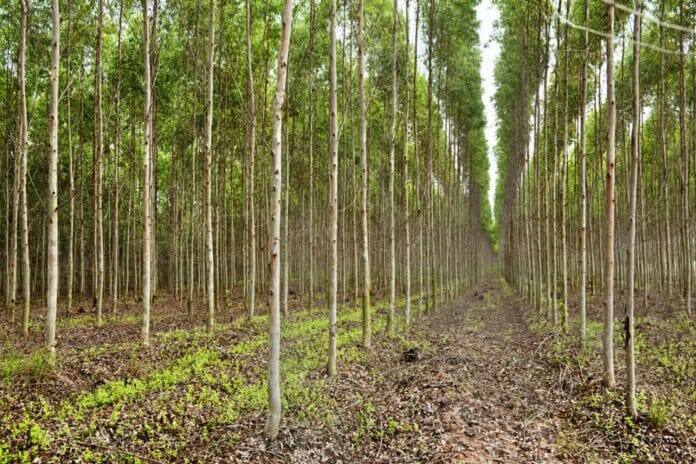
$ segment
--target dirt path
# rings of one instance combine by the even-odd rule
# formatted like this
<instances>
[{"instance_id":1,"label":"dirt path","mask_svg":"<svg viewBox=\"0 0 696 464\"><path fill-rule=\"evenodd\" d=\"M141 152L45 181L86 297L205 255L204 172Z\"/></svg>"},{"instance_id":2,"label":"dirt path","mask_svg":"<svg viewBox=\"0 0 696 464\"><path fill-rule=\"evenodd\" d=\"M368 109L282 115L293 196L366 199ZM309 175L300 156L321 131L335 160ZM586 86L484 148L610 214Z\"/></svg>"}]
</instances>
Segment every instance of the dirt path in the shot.
<instances>
[{"instance_id":1,"label":"dirt path","mask_svg":"<svg viewBox=\"0 0 696 464\"><path fill-rule=\"evenodd\" d=\"M438 313L430 322L427 329L437 348L432 357L424 360L427 365L425 373L457 379L464 388L438 392L434 395L451 395L452 399L440 408L439 415L448 419L448 429L442 436L433 457L445 462L554 462L553 447L560 426L559 411L554 409L556 402L551 394L553 381L547 367L539 361L536 350L539 340L529 332L525 323L525 314L518 299L502 288L499 282L493 281L469 297Z\"/></svg>"},{"instance_id":2,"label":"dirt path","mask_svg":"<svg viewBox=\"0 0 696 464\"><path fill-rule=\"evenodd\" d=\"M554 409L561 398L552 398L553 375L534 353L540 340L527 329L521 303L496 280L492 280L452 304L421 319L418 337L422 354L417 361L404 360L403 342L382 341L366 363L344 366L337 380L328 383L329 396L338 399L338 410L343 412L336 427L330 426L321 431L316 428L293 427L291 418L280 441L266 449L265 458L272 461L315 462L439 462L485 463L558 462L554 455L554 443L560 428L560 409Z\"/></svg>"}]
</instances>

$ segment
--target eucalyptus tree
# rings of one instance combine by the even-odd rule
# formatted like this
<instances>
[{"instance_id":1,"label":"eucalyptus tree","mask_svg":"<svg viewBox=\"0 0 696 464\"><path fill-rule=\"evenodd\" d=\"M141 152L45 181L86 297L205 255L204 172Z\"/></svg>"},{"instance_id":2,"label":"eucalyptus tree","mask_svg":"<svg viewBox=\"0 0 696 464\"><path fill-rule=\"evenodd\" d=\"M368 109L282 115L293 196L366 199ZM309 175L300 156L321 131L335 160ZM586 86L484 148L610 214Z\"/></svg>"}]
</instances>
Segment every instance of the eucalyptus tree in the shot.
<instances>
[{"instance_id":1,"label":"eucalyptus tree","mask_svg":"<svg viewBox=\"0 0 696 464\"><path fill-rule=\"evenodd\" d=\"M361 207L362 229L362 269L363 277L362 300L362 344L364 348L370 348L372 334L370 308L370 264L368 230L369 226L368 207L368 163L367 140L367 125L366 76L366 58L365 41L363 36L364 20L364 0L358 0L357 9L357 33L358 55L359 96L360 116L360 158L361 180Z\"/></svg>"},{"instance_id":2,"label":"eucalyptus tree","mask_svg":"<svg viewBox=\"0 0 696 464\"><path fill-rule=\"evenodd\" d=\"M119 265L120 255L120 236L119 228L120 224L119 215L120 185L119 179L120 167L121 145L121 118L122 52L123 10L124 9L123 0L119 0L119 4L116 60L117 72L115 95L115 136L114 151L113 188L114 194L112 220L112 238L111 251L112 249L111 285L112 312L116 311L119 293L119 275L120 269ZM72 211L75 205L71 205L70 259L72 260L72 222L73 218ZM69 277L72 281L72 269ZM73 202L72 195L71 202Z\"/></svg>"},{"instance_id":3,"label":"eucalyptus tree","mask_svg":"<svg viewBox=\"0 0 696 464\"><path fill-rule=\"evenodd\" d=\"M102 52L103 18L104 9L103 0L99 0L97 7L97 26L95 52L94 90L94 131L93 154L93 248L93 284L94 304L96 312L96 324L100 328L103 324L102 314L104 287L104 241L103 218L103 126L102 103Z\"/></svg>"},{"instance_id":4,"label":"eucalyptus tree","mask_svg":"<svg viewBox=\"0 0 696 464\"><path fill-rule=\"evenodd\" d=\"M689 219L690 214L689 199L689 164L690 160L687 149L686 99L685 68L685 57L686 53L685 46L685 7L684 0L679 1L679 14L681 25L679 40L679 135L679 151L682 165L681 182L681 203L682 209L681 216L681 235L683 268L683 291L686 302L686 311L690 316L692 301L692 276L691 241Z\"/></svg>"},{"instance_id":5,"label":"eucalyptus tree","mask_svg":"<svg viewBox=\"0 0 696 464\"><path fill-rule=\"evenodd\" d=\"M433 120L433 76L432 63L434 42L433 41L434 15L435 1L428 1L429 8L429 12L427 24L428 42L427 65L427 126L426 130L425 155L426 170L425 177L425 210L427 215L426 222L426 240L428 260L427 270L428 282L428 288L426 302L426 310L432 310L436 304L435 283L434 229L433 155L432 150Z\"/></svg>"},{"instance_id":6,"label":"eucalyptus tree","mask_svg":"<svg viewBox=\"0 0 696 464\"><path fill-rule=\"evenodd\" d=\"M207 315L206 326L208 330L212 330L214 325L215 301L215 281L212 209L212 154L213 110L213 89L214 67L215 35L215 0L210 0L209 4L208 47L206 98L206 120L204 174L205 199L204 197L206 243Z\"/></svg>"},{"instance_id":7,"label":"eucalyptus tree","mask_svg":"<svg viewBox=\"0 0 696 464\"><path fill-rule=\"evenodd\" d=\"M636 403L635 366L634 310L635 306L636 242L636 218L638 183L639 179L641 103L640 84L640 53L642 4L640 0L636 0L636 8L634 14L633 61L633 106L632 110L633 116L631 136L632 157L631 168L629 223L628 266L628 302L626 306L624 343L626 354L626 402L628 414L635 419L638 415Z\"/></svg>"},{"instance_id":8,"label":"eucalyptus tree","mask_svg":"<svg viewBox=\"0 0 696 464\"><path fill-rule=\"evenodd\" d=\"M49 140L50 146L48 169L48 190L49 194L48 211L48 234L47 275L48 279L46 300L47 304L46 327L46 348L48 352L48 363L55 366L56 323L59 280L58 245L58 123L60 51L60 13L58 0L52 0L51 4L52 14L51 64L50 79Z\"/></svg>"},{"instance_id":9,"label":"eucalyptus tree","mask_svg":"<svg viewBox=\"0 0 696 464\"><path fill-rule=\"evenodd\" d=\"M338 161L338 128L336 52L336 0L330 0L330 12L329 27L330 31L329 58L329 154L330 158L329 179L330 183L329 198L330 223L329 228L330 253L329 304L329 339L327 372L330 377L336 375L337 327L338 262Z\"/></svg>"},{"instance_id":10,"label":"eucalyptus tree","mask_svg":"<svg viewBox=\"0 0 696 464\"><path fill-rule=\"evenodd\" d=\"M614 33L615 7L610 2L607 6L608 25L607 32L609 38L606 43L607 81L607 142L606 165L606 193L605 252L605 306L603 332L602 338L603 347L604 382L606 387L611 388L615 383L613 345L614 301L614 266L615 254L614 250L615 244L614 232L615 186L615 146L616 124L616 103L614 90L615 86L614 77L614 45L613 41Z\"/></svg>"},{"instance_id":11,"label":"eucalyptus tree","mask_svg":"<svg viewBox=\"0 0 696 464\"><path fill-rule=\"evenodd\" d=\"M406 0L405 9L405 22L404 20L406 49L404 73L403 124L403 149L402 172L402 221L404 229L404 278L405 282L404 289L405 296L404 312L405 324L408 328L411 323L411 247L409 199L409 173L408 169L409 159L409 130L409 90L408 86L409 80L409 60L410 56L409 49L409 21L410 1ZM417 64L414 62L414 75L417 74Z\"/></svg>"},{"instance_id":12,"label":"eucalyptus tree","mask_svg":"<svg viewBox=\"0 0 696 464\"><path fill-rule=\"evenodd\" d=\"M395 157L397 140L396 139L397 113L397 25L398 9L396 0L394 0L392 16L392 47L391 70L391 109L389 157L389 275L389 295L388 308L387 331L390 335L394 332L395 303L396 295L396 260L394 188L395 180Z\"/></svg>"},{"instance_id":13,"label":"eucalyptus tree","mask_svg":"<svg viewBox=\"0 0 696 464\"><path fill-rule=\"evenodd\" d=\"M21 329L23 335L27 338L29 327L29 317L31 297L31 276L29 240L27 185L28 143L29 145L28 132L26 82L27 40L27 20L30 8L29 0L20 0L20 25L18 76L20 105L18 146L19 150L19 162L16 166L15 173L19 180L19 202L21 226L21 237L23 258L22 262L23 290L23 305Z\"/></svg>"},{"instance_id":14,"label":"eucalyptus tree","mask_svg":"<svg viewBox=\"0 0 696 464\"><path fill-rule=\"evenodd\" d=\"M255 311L256 275L256 231L254 202L255 180L256 122L254 79L252 57L252 11L251 0L246 0L246 58L247 80L246 84L247 116L247 163L245 181L246 179L246 205L247 217L246 226L248 242L248 252L249 268L247 272L247 288L245 292L247 305L247 316L253 318Z\"/></svg>"},{"instance_id":15,"label":"eucalyptus tree","mask_svg":"<svg viewBox=\"0 0 696 464\"><path fill-rule=\"evenodd\" d=\"M68 237L66 291L67 292L66 313L70 313L73 305L75 256L75 198L76 194L75 185L75 172L72 135L71 100L73 87L71 81L71 59L73 33L72 6L69 2L67 16L69 25L68 26L67 46L66 53L67 57L66 64L66 78L67 82L66 89L67 94L66 103L68 167L68 181L69 209L68 216L69 226Z\"/></svg>"},{"instance_id":16,"label":"eucalyptus tree","mask_svg":"<svg viewBox=\"0 0 696 464\"><path fill-rule=\"evenodd\" d=\"M580 243L579 260L580 270L578 295L579 315L580 319L579 326L581 345L585 347L587 327L587 213L587 193L586 164L587 140L585 103L587 99L588 78L587 73L590 47L588 26L589 22L589 0L583 0L583 25L585 29L583 33L583 55L581 69L580 107L579 130L579 159L580 213Z\"/></svg>"},{"instance_id":17,"label":"eucalyptus tree","mask_svg":"<svg viewBox=\"0 0 696 464\"><path fill-rule=\"evenodd\" d=\"M265 429L266 436L270 439L275 439L278 434L281 415L280 372L280 232L281 210L282 168L282 133L283 111L286 95L286 87L292 16L292 0L285 0L282 15L280 41L276 73L275 96L273 102L272 115L273 121L272 144L273 164L271 226L269 249L270 253L269 272L269 308L270 312L269 325L269 375L268 382L269 404L269 413Z\"/></svg>"},{"instance_id":18,"label":"eucalyptus tree","mask_svg":"<svg viewBox=\"0 0 696 464\"><path fill-rule=\"evenodd\" d=\"M143 156L143 167L142 210L143 214L142 247L142 307L143 305L141 340L144 346L149 346L151 297L151 243L152 235L151 230L150 171L151 149L152 108L151 101L152 89L150 51L149 12L148 0L142 0L143 36L144 87L144 119L143 142L144 151Z\"/></svg>"}]
</instances>

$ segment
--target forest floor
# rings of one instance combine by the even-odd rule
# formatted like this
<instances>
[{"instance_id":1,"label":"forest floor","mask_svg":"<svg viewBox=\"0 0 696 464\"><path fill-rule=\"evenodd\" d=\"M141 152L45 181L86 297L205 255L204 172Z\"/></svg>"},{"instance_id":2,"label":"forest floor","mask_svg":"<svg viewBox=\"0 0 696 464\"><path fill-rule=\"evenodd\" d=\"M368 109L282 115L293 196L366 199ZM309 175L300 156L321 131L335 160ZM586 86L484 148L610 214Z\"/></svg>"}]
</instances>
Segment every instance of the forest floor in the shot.
<instances>
[{"instance_id":1,"label":"forest floor","mask_svg":"<svg viewBox=\"0 0 696 464\"><path fill-rule=\"evenodd\" d=\"M28 340L19 339L6 322L0 323L0 378L0 462L298 462L443 462L481 463L564 462L696 462L696 324L668 308L638 319L637 337L641 416L636 422L624 417L622 387L607 391L601 385L599 323L589 323L589 348L582 354L570 339L550 330L502 281L493 278L419 319L409 334L390 338L385 334L386 312L383 303L373 309L374 346L369 350L361 349L361 310L345 307L339 313L339 375L331 380L324 375L327 329L325 309L294 310L283 322L282 363L284 414L280 436L273 444L263 438L266 398L266 316L260 315L249 321L236 311L226 311L213 332L205 332L201 321L193 322L176 301L158 301L154 309L153 344L147 350L139 346L139 319L135 302L106 317L104 328L94 329L94 315L86 311L60 320L58 369L49 370L39 349L42 337L41 323L33 324ZM622 383L621 331L617 329L617 384ZM593 319L599 321L599 307L591 307Z\"/></svg>"}]
</instances>

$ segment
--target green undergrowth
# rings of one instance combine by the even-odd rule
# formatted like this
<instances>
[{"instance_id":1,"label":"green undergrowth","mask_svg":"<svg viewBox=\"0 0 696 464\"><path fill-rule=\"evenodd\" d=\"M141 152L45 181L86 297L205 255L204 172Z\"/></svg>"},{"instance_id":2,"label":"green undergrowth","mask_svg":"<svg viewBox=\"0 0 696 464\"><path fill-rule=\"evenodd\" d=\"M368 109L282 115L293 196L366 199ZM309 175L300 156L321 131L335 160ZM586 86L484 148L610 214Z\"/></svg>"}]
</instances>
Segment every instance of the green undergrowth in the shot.
<instances>
[{"instance_id":1,"label":"green undergrowth","mask_svg":"<svg viewBox=\"0 0 696 464\"><path fill-rule=\"evenodd\" d=\"M44 429L33 419L26 414L20 420L13 422L8 428L3 442L0 437L0 464L27 464L33 462L33 457L49 449L51 445L51 441L50 434ZM21 450L12 450L11 444L20 440L23 444Z\"/></svg>"},{"instance_id":2,"label":"green undergrowth","mask_svg":"<svg viewBox=\"0 0 696 464\"><path fill-rule=\"evenodd\" d=\"M263 358L267 340L265 329L269 318L264 314L250 319L244 318L229 324L220 324L212 333L201 329L168 331L156 334L156 343L166 345L169 351L179 354L169 365L160 369L143 369L144 375L116 379L52 405L41 398L24 406L23 411L31 411L21 430L10 431L8 441L0 444L0 462L28 462L76 435L90 441L93 434L105 427L118 439L127 441L129 431L125 424L137 424L138 434L135 438L173 434L176 442L185 443L188 437L181 419L190 413L192 407L207 418L205 424L198 424L206 434L219 424L231 424L247 413L266 409L267 391ZM324 367L328 337L328 324L324 307L295 313L282 323L281 377L285 408L298 418L316 417L333 422L332 402L325 392ZM337 338L339 364L361 362L367 353L359 347L361 336L361 310L343 308L339 309L339 330ZM12 378L20 372L38 376L43 366L38 355L25 358L17 354L3 360L0 367L3 378ZM373 330L376 335L385 331L384 304L373 305ZM219 337L231 330L244 330L249 336L235 343L221 346ZM149 447L171 461L181 451L178 446L162 443L160 450L156 443ZM172 415L165 423L142 412L149 408ZM0 418L0 432L17 422L17 416ZM95 348L95 355L104 354L104 349Z\"/></svg>"},{"instance_id":3,"label":"green undergrowth","mask_svg":"<svg viewBox=\"0 0 696 464\"><path fill-rule=\"evenodd\" d=\"M0 379L7 381L16 381L18 377L29 377L36 380L42 379L49 375L52 369L48 361L48 356L44 350L35 350L28 357L14 351L7 352L0 361Z\"/></svg>"},{"instance_id":4,"label":"green undergrowth","mask_svg":"<svg viewBox=\"0 0 696 464\"><path fill-rule=\"evenodd\" d=\"M606 390L601 384L602 372L602 338L603 324L599 321L588 320L585 347L581 347L577 334L579 323L577 318L570 319L570 335L565 335L557 328L552 327L544 317L534 314L527 319L529 330L545 337L542 354L550 365L564 372L565 383L563 388L569 388L577 400L572 409L571 420L581 424L591 424L593 430L605 440L616 445L612 459L615 463L673 460L687 444L677 441L668 445L664 444L663 433L673 436L696 436L696 324L684 314L663 318L652 315L636 316L634 340L638 382L637 397L638 420L626 416L623 380L624 372L624 335L623 321L616 320L614 326L614 348L618 387ZM580 440L570 430L560 436L557 444L561 456L581 456L585 462L603 462L608 456L597 456L590 446Z\"/></svg>"},{"instance_id":5,"label":"green undergrowth","mask_svg":"<svg viewBox=\"0 0 696 464\"><path fill-rule=\"evenodd\" d=\"M91 409L122 403L145 393L156 390L165 390L189 379L193 376L201 375L211 366L220 362L219 353L206 349L201 349L192 353L185 355L166 368L149 375L142 379L113 380L90 392L80 395L74 400L68 403L64 403L58 411L58 417L64 419L69 417L80 418Z\"/></svg>"}]
</instances>

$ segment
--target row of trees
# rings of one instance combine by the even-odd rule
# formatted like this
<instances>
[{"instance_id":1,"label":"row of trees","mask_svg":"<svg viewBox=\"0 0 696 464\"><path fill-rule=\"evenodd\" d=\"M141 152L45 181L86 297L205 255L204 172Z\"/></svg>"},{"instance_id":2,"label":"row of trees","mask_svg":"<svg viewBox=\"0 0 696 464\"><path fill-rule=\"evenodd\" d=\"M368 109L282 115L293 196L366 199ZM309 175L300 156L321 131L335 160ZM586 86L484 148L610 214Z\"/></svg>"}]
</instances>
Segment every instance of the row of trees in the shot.
<instances>
[{"instance_id":1,"label":"row of trees","mask_svg":"<svg viewBox=\"0 0 696 464\"><path fill-rule=\"evenodd\" d=\"M208 329L241 297L248 317L255 316L258 292L269 296L269 437L277 434L280 412L280 312L289 313L290 293L297 293L301 304L316 307L325 291L329 322L328 374L335 375L338 301L363 305L363 346L371 347L371 295L387 294L388 332L396 331L396 295L405 297L404 325L482 277L492 263L494 234L491 212L486 201L488 167L479 71L480 57L474 1L408 2L315 0L299 3L270 1L174 0L161 9L158 1L100 0L96 3L72 0L44 2L21 0L0 7L0 45L4 58L0 84L5 115L0 125L3 143L3 285L6 318L27 336L32 316L31 306L46 307L46 347L55 363L56 320L92 299L96 326L104 324L104 313L122 311L127 298L142 302L142 344L149 344L151 305L157 294L169 293L195 321L204 315Z\"/></svg>"},{"instance_id":2,"label":"row of trees","mask_svg":"<svg viewBox=\"0 0 696 464\"><path fill-rule=\"evenodd\" d=\"M556 3L531 0L500 6L504 22L503 53L497 70L498 86L496 101L500 113L514 115L500 124L498 154L505 174L497 187L502 257L507 277L556 326L569 331L569 307L577 317L577 333L581 348L586 346L588 297L602 294L604 301L603 361L606 387L615 385L614 352L615 286L625 295L624 331L627 413L636 418L634 340L634 311L638 297L647 309L649 297L678 298L687 313L692 314L694 258L693 207L696 196L694 158L696 151L696 56L692 51L694 16L683 3L664 0L649 4L595 0L560 0ZM513 36L518 29L523 34L519 43Z\"/></svg>"}]
</instances>

